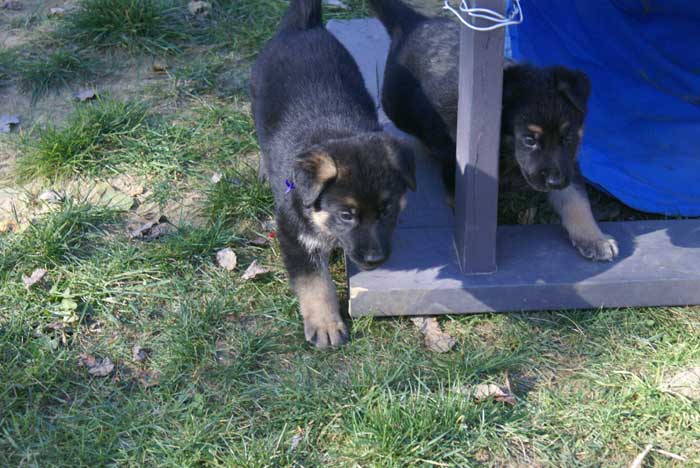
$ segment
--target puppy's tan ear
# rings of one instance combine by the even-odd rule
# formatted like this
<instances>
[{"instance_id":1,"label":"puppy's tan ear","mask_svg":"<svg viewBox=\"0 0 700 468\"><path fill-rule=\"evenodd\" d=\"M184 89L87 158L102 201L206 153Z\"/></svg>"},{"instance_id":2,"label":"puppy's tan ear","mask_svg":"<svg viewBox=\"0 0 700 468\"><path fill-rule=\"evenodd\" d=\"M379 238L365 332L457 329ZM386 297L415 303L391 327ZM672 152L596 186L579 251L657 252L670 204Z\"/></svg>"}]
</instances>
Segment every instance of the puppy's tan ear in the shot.
<instances>
[{"instance_id":1,"label":"puppy's tan ear","mask_svg":"<svg viewBox=\"0 0 700 468\"><path fill-rule=\"evenodd\" d=\"M387 142L389 162L392 168L398 171L401 175L408 188L412 191L416 191L415 158L415 153L413 148L407 144L396 140L388 136Z\"/></svg>"},{"instance_id":2,"label":"puppy's tan ear","mask_svg":"<svg viewBox=\"0 0 700 468\"><path fill-rule=\"evenodd\" d=\"M301 197L303 204L307 207L313 205L329 183L337 177L337 167L335 162L331 155L324 149L320 147L315 147L304 153L297 156L293 167L293 176L295 187Z\"/></svg>"}]
</instances>

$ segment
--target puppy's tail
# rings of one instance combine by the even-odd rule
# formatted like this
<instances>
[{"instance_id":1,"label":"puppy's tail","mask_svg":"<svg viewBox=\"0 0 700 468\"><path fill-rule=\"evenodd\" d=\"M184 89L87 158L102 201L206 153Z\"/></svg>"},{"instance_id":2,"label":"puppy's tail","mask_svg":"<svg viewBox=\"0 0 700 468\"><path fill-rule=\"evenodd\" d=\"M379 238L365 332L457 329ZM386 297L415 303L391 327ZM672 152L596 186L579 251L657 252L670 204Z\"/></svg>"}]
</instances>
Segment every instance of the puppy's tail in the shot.
<instances>
[{"instance_id":1,"label":"puppy's tail","mask_svg":"<svg viewBox=\"0 0 700 468\"><path fill-rule=\"evenodd\" d=\"M279 29L280 32L286 32L301 31L317 27L322 26L322 0L291 0L288 8L280 24Z\"/></svg>"},{"instance_id":2,"label":"puppy's tail","mask_svg":"<svg viewBox=\"0 0 700 468\"><path fill-rule=\"evenodd\" d=\"M369 0L369 4L392 38L394 38L411 30L417 24L428 18L415 11L405 4L400 0Z\"/></svg>"}]
</instances>

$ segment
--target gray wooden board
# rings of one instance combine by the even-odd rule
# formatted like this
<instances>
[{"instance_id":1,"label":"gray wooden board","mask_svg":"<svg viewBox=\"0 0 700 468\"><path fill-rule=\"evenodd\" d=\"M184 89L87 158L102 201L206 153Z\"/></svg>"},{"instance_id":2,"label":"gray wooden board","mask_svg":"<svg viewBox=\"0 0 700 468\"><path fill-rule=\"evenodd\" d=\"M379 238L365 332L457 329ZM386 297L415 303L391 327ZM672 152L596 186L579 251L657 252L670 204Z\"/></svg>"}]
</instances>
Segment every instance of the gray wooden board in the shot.
<instances>
[{"instance_id":1,"label":"gray wooden board","mask_svg":"<svg viewBox=\"0 0 700 468\"><path fill-rule=\"evenodd\" d=\"M621 256L612 263L600 263L584 260L572 247L559 225L503 226L498 228L497 273L465 276L461 273L453 247L451 228L417 228L397 229L394 240L394 250L389 261L378 270L361 272L349 263L350 315L410 315L609 307L700 304L700 220L646 221L603 223L601 229L619 239Z\"/></svg>"},{"instance_id":2,"label":"gray wooden board","mask_svg":"<svg viewBox=\"0 0 700 468\"><path fill-rule=\"evenodd\" d=\"M611 307L700 304L700 220L603 223L601 228L618 239L621 250L620 257L611 263L596 263L585 260L572 247L559 225L520 226L500 226L497 231L497 270L496 274L464 276L460 271L453 241L454 218L446 203L438 168L422 153L418 161L418 192L409 194L407 207L400 217L394 239L392 256L381 268L371 271L358 271L348 260L349 309L352 316L371 315L407 315ZM338 37L358 60L368 87L376 100L380 89L383 66L388 47L388 38L377 20L330 21L327 28ZM394 128L380 111L387 130L403 138L410 138Z\"/></svg>"}]
</instances>

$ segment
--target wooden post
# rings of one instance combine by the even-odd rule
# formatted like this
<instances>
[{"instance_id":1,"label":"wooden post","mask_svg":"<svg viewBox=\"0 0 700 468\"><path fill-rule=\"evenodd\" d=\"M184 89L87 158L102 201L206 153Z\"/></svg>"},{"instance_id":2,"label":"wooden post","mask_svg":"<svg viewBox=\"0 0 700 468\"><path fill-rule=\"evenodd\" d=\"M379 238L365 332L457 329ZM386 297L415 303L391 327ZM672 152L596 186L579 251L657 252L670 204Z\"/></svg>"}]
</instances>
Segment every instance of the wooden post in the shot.
<instances>
[{"instance_id":1,"label":"wooden post","mask_svg":"<svg viewBox=\"0 0 700 468\"><path fill-rule=\"evenodd\" d=\"M496 271L496 242L498 187L498 167L503 74L504 28L499 28L489 32L475 31L462 24L461 31L458 122L457 137L457 164L455 202L455 243L460 266L464 274L477 274L492 273ZM487 8L505 15L508 0L477 0L475 6ZM482 19L467 17L467 21L478 26L488 26L492 24Z\"/></svg>"}]
</instances>

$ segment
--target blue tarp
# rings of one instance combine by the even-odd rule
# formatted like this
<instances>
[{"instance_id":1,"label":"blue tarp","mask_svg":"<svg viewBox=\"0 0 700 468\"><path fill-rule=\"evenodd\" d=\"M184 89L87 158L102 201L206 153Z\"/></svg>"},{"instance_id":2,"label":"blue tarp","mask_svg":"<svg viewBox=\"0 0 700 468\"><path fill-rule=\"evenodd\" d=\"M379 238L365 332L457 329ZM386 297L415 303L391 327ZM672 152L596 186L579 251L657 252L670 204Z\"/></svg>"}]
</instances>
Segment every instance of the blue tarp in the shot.
<instances>
[{"instance_id":1,"label":"blue tarp","mask_svg":"<svg viewBox=\"0 0 700 468\"><path fill-rule=\"evenodd\" d=\"M585 71L591 79L592 93L580 157L582 171L587 179L633 208L669 215L700 216L700 1L681 0L521 0L525 22L509 29L511 50L514 59L540 65L560 64Z\"/></svg>"}]
</instances>

